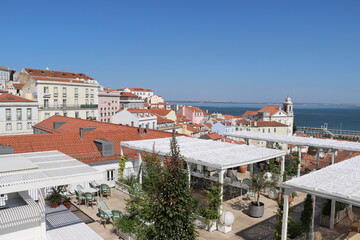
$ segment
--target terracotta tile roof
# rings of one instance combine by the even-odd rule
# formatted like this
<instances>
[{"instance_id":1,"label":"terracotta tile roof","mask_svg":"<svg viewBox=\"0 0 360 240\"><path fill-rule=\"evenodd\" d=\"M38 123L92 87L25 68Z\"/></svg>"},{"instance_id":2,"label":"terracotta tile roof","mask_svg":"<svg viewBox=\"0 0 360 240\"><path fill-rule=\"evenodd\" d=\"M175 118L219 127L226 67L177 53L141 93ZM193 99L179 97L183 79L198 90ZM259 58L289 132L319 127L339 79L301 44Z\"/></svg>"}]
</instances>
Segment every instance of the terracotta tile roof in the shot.
<instances>
[{"instance_id":1,"label":"terracotta tile roof","mask_svg":"<svg viewBox=\"0 0 360 240\"><path fill-rule=\"evenodd\" d=\"M192 121L184 116L185 115L180 114L176 114L177 120L175 120L179 123L188 122Z\"/></svg>"},{"instance_id":2,"label":"terracotta tile roof","mask_svg":"<svg viewBox=\"0 0 360 240\"><path fill-rule=\"evenodd\" d=\"M79 160L86 163L99 162L104 161L117 160L120 153L120 145L121 141L125 141L151 139L167 137L171 137L171 133L154 130L150 130L142 135L139 134L137 127L132 127L92 121L77 119L62 117L55 120L67 120L69 121L56 130L62 133L44 134L37 134L5 136L0 136L0 145L4 145L13 146L15 153L20 153L42 151L58 150ZM94 140L99 138L114 142L114 155L106 157L102 156L95 144ZM81 121L82 123L81 127L90 126L94 126L95 123L97 127L93 132L85 132L82 140L80 137L78 125ZM124 149L125 153L130 157L136 157L136 151L129 149ZM111 127L100 127L101 124L105 126L109 126L114 125ZM45 124L49 126L49 121ZM57 118L61 116L53 116ZM40 124L44 125L42 121Z\"/></svg>"},{"instance_id":3,"label":"terracotta tile roof","mask_svg":"<svg viewBox=\"0 0 360 240\"><path fill-rule=\"evenodd\" d=\"M122 97L133 97L138 98L140 97L136 95L128 92L121 92L120 95Z\"/></svg>"},{"instance_id":4,"label":"terracotta tile roof","mask_svg":"<svg viewBox=\"0 0 360 240\"><path fill-rule=\"evenodd\" d=\"M175 122L169 119L167 119L157 114L155 114L157 117L157 121L158 125L160 123L173 123Z\"/></svg>"},{"instance_id":5,"label":"terracotta tile roof","mask_svg":"<svg viewBox=\"0 0 360 240\"><path fill-rule=\"evenodd\" d=\"M12 84L14 88L19 90L23 88L22 87L25 85L23 84L18 83L14 83Z\"/></svg>"},{"instance_id":6,"label":"terracotta tile roof","mask_svg":"<svg viewBox=\"0 0 360 240\"><path fill-rule=\"evenodd\" d=\"M188 106L185 107L187 108L193 112L203 112L200 108L196 107Z\"/></svg>"},{"instance_id":7,"label":"terracotta tile roof","mask_svg":"<svg viewBox=\"0 0 360 240\"><path fill-rule=\"evenodd\" d=\"M210 123L204 123L204 125L210 128L212 128L212 124Z\"/></svg>"},{"instance_id":8,"label":"terracotta tile roof","mask_svg":"<svg viewBox=\"0 0 360 240\"><path fill-rule=\"evenodd\" d=\"M43 77L60 78L73 79L80 78L78 79L95 80L83 73L61 72L63 71L42 70L38 69L25 68L24 70L31 76Z\"/></svg>"},{"instance_id":9,"label":"terracotta tile roof","mask_svg":"<svg viewBox=\"0 0 360 240\"><path fill-rule=\"evenodd\" d=\"M0 88L0 93L7 93L9 92L1 89Z\"/></svg>"},{"instance_id":10,"label":"terracotta tile roof","mask_svg":"<svg viewBox=\"0 0 360 240\"><path fill-rule=\"evenodd\" d=\"M186 128L187 130L191 132L196 133L200 132L200 130L199 129L192 126L188 124L187 123Z\"/></svg>"},{"instance_id":11,"label":"terracotta tile roof","mask_svg":"<svg viewBox=\"0 0 360 240\"><path fill-rule=\"evenodd\" d=\"M6 93L4 93L0 95L0 102L36 102L25 98L24 98L14 95Z\"/></svg>"},{"instance_id":12,"label":"terracotta tile roof","mask_svg":"<svg viewBox=\"0 0 360 240\"><path fill-rule=\"evenodd\" d=\"M284 127L288 127L288 125L284 124L274 121L258 121L251 123L254 125L252 126L265 127L270 127L275 126L273 127L277 126Z\"/></svg>"},{"instance_id":13,"label":"terracotta tile roof","mask_svg":"<svg viewBox=\"0 0 360 240\"><path fill-rule=\"evenodd\" d=\"M279 111L281 111L280 107L278 106L270 105L266 105L268 106L265 106L257 112L267 112L271 115L273 115Z\"/></svg>"},{"instance_id":14,"label":"terracotta tile roof","mask_svg":"<svg viewBox=\"0 0 360 240\"><path fill-rule=\"evenodd\" d=\"M134 91L139 91L150 92L154 92L152 90L143 88L128 88L129 90Z\"/></svg>"},{"instance_id":15,"label":"terracotta tile roof","mask_svg":"<svg viewBox=\"0 0 360 240\"><path fill-rule=\"evenodd\" d=\"M224 137L215 132L212 132L205 135L207 136L211 139L214 140L218 140L223 138Z\"/></svg>"},{"instance_id":16,"label":"terracotta tile roof","mask_svg":"<svg viewBox=\"0 0 360 240\"><path fill-rule=\"evenodd\" d=\"M258 114L258 111L247 111L241 116L253 116Z\"/></svg>"},{"instance_id":17,"label":"terracotta tile roof","mask_svg":"<svg viewBox=\"0 0 360 240\"><path fill-rule=\"evenodd\" d=\"M1 71L2 70L6 70L9 71L11 69L4 67L0 66Z\"/></svg>"},{"instance_id":18,"label":"terracotta tile roof","mask_svg":"<svg viewBox=\"0 0 360 240\"><path fill-rule=\"evenodd\" d=\"M150 112L161 116L165 116L167 115L172 111L170 110L162 109L154 108L153 109L149 109Z\"/></svg>"},{"instance_id":19,"label":"terracotta tile roof","mask_svg":"<svg viewBox=\"0 0 360 240\"><path fill-rule=\"evenodd\" d=\"M224 119L225 120L229 120L231 119L238 118L232 115L223 115Z\"/></svg>"},{"instance_id":20,"label":"terracotta tile roof","mask_svg":"<svg viewBox=\"0 0 360 240\"><path fill-rule=\"evenodd\" d=\"M245 119L238 119L237 121L236 119L236 124L249 124L249 121Z\"/></svg>"}]
</instances>

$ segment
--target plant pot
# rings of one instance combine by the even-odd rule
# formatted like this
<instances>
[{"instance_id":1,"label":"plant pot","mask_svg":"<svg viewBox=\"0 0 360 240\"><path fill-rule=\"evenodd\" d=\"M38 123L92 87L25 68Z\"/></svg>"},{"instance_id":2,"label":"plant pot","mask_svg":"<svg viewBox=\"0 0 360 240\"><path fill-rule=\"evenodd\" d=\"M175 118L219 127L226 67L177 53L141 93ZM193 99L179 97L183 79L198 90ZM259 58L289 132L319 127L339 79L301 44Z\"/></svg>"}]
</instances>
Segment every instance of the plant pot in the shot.
<instances>
[{"instance_id":1,"label":"plant pot","mask_svg":"<svg viewBox=\"0 0 360 240\"><path fill-rule=\"evenodd\" d=\"M293 202L294 198L292 195L289 195L288 199L289 203ZM284 201L284 194L281 194L281 200Z\"/></svg>"},{"instance_id":2,"label":"plant pot","mask_svg":"<svg viewBox=\"0 0 360 240\"><path fill-rule=\"evenodd\" d=\"M71 202L63 202L63 204L68 210L71 206Z\"/></svg>"},{"instance_id":3,"label":"plant pot","mask_svg":"<svg viewBox=\"0 0 360 240\"><path fill-rule=\"evenodd\" d=\"M252 201L249 205L249 215L252 217L259 218L263 216L264 214L264 203L260 202L260 204L258 207L257 202Z\"/></svg>"},{"instance_id":4,"label":"plant pot","mask_svg":"<svg viewBox=\"0 0 360 240\"><path fill-rule=\"evenodd\" d=\"M246 173L247 169L247 165L242 165L244 166L240 166L238 169L239 172L242 173Z\"/></svg>"},{"instance_id":5,"label":"plant pot","mask_svg":"<svg viewBox=\"0 0 360 240\"><path fill-rule=\"evenodd\" d=\"M268 197L271 199L275 200L278 199L279 195L279 191L276 189L270 189L268 193Z\"/></svg>"},{"instance_id":6,"label":"plant pot","mask_svg":"<svg viewBox=\"0 0 360 240\"><path fill-rule=\"evenodd\" d=\"M58 203L56 202L51 202L51 208L57 208L58 207Z\"/></svg>"},{"instance_id":7,"label":"plant pot","mask_svg":"<svg viewBox=\"0 0 360 240\"><path fill-rule=\"evenodd\" d=\"M217 226L216 221L211 221L206 227L205 229L210 232L212 232L216 230L217 228Z\"/></svg>"}]
</instances>

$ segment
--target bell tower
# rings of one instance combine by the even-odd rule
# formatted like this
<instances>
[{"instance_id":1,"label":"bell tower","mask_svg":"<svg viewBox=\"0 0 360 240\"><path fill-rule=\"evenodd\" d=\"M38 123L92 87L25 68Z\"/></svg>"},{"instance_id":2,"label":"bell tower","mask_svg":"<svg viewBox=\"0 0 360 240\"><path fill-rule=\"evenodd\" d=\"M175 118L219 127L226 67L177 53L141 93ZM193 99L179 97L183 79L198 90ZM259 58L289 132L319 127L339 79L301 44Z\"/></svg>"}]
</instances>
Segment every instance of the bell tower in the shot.
<instances>
[{"instance_id":1,"label":"bell tower","mask_svg":"<svg viewBox=\"0 0 360 240\"><path fill-rule=\"evenodd\" d=\"M293 103L290 97L287 97L283 103L283 110L289 115L287 116L291 116L295 115L293 113Z\"/></svg>"}]
</instances>

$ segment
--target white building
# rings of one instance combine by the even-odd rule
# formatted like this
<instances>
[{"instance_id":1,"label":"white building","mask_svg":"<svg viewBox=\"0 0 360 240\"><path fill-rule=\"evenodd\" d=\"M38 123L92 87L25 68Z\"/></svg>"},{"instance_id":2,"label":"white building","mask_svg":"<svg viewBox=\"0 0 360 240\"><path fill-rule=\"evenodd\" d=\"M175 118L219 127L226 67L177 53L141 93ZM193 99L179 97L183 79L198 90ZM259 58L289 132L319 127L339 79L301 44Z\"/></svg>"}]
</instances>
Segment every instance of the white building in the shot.
<instances>
[{"instance_id":1,"label":"white building","mask_svg":"<svg viewBox=\"0 0 360 240\"><path fill-rule=\"evenodd\" d=\"M288 127L287 135L292 135L293 133L294 118L293 107L293 102L292 102L290 97L287 97L284 102L283 104L283 108L278 107L280 106L268 105L257 111L246 111L242 116L242 118L254 121L274 121L287 125Z\"/></svg>"},{"instance_id":2,"label":"white building","mask_svg":"<svg viewBox=\"0 0 360 240\"><path fill-rule=\"evenodd\" d=\"M124 92L128 92L136 95L143 99L145 99L154 95L154 92L152 90L143 88L122 88L124 89L119 89L119 91Z\"/></svg>"},{"instance_id":3,"label":"white building","mask_svg":"<svg viewBox=\"0 0 360 240\"><path fill-rule=\"evenodd\" d=\"M10 80L10 76L11 70L5 67L1 67L0 65L0 90L5 90L5 86L6 82Z\"/></svg>"},{"instance_id":4,"label":"white building","mask_svg":"<svg viewBox=\"0 0 360 240\"><path fill-rule=\"evenodd\" d=\"M39 102L39 122L53 115L60 115L91 120L95 120L98 115L98 91L100 87L97 81L83 73L75 73L25 68L23 71L24 73L19 80L21 84L23 84L21 96Z\"/></svg>"},{"instance_id":5,"label":"white building","mask_svg":"<svg viewBox=\"0 0 360 240\"><path fill-rule=\"evenodd\" d=\"M119 124L136 127L142 126L140 127L144 128L152 129L156 130L157 128L157 116L153 114L147 109L121 109L112 117L111 122L115 124Z\"/></svg>"},{"instance_id":6,"label":"white building","mask_svg":"<svg viewBox=\"0 0 360 240\"><path fill-rule=\"evenodd\" d=\"M38 103L34 101L17 96L10 94L4 93L0 95L0 135L10 135L29 134L33 134L32 126L38 122Z\"/></svg>"}]
</instances>

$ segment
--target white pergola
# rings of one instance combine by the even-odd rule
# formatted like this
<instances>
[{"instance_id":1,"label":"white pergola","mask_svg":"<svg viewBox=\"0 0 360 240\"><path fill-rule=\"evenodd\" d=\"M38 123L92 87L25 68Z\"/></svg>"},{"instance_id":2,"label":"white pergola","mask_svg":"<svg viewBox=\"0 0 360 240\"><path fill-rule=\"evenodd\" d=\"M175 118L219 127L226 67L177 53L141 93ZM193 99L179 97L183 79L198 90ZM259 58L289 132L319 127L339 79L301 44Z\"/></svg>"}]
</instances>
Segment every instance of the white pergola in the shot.
<instances>
[{"instance_id":1,"label":"white pergola","mask_svg":"<svg viewBox=\"0 0 360 240\"><path fill-rule=\"evenodd\" d=\"M294 145L298 147L298 156L299 160L298 171L297 176L300 177L301 161L301 146L310 146L314 147L318 149L322 148L327 149L331 149L331 163L329 164L334 164L336 150L341 150L353 152L360 152L360 143L357 142L343 141L331 139L323 139L308 137L290 136L286 135L274 134L269 134L256 132L246 131L240 131L233 133L225 133L225 136L240 138L244 139L249 145L249 139L259 140L260 141L275 142ZM330 228L333 229L334 227L334 216L335 201L332 201L331 208ZM318 150L316 166L317 170L320 158Z\"/></svg>"},{"instance_id":2,"label":"white pergola","mask_svg":"<svg viewBox=\"0 0 360 240\"><path fill-rule=\"evenodd\" d=\"M0 194L3 194L28 190L31 189L37 189L54 186L63 185L94 180L99 180L104 178L103 174L97 170L69 156L58 151L46 151L44 152L38 152L17 154L1 155L0 158Z\"/></svg>"},{"instance_id":3,"label":"white pergola","mask_svg":"<svg viewBox=\"0 0 360 240\"><path fill-rule=\"evenodd\" d=\"M333 200L333 202L338 201L353 205L360 206L360 156L358 156L342 162L329 166L317 171L314 171L301 177L290 180L282 184L283 188L285 188L284 203L283 225L282 228L282 239L286 240L287 232L288 213L289 205L288 200L289 194L294 191L298 191L317 196ZM332 208L332 216L336 208ZM313 209L313 220L314 218L314 211Z\"/></svg>"},{"instance_id":4,"label":"white pergola","mask_svg":"<svg viewBox=\"0 0 360 240\"><path fill-rule=\"evenodd\" d=\"M15 234L20 240L27 237L34 238L31 236L20 235L29 227L25 224L34 222L39 223L40 232L35 233L42 239L46 239L45 207L45 203L43 189L48 187L86 182L94 180L100 180L104 179L103 173L73 158L58 151L46 151L44 152L39 152L16 154L0 155L0 194L11 194L18 193L26 204L20 206L5 208L0 211L0 236L4 234ZM25 192L31 189L37 189L39 199L37 203Z\"/></svg>"},{"instance_id":5,"label":"white pergola","mask_svg":"<svg viewBox=\"0 0 360 240\"><path fill-rule=\"evenodd\" d=\"M285 168L285 152L283 151L252 146L234 144L223 142L199 139L181 136L176 138L180 148L180 152L187 164L187 169L189 173L189 178L191 175L190 163L192 163L208 167L217 169L219 176L219 181L222 185L224 182L224 173L229 168L256 163L274 158L281 158L281 175L283 175ZM154 139L146 140L121 142L121 148L126 147L137 150L139 158L136 167L140 167L142 160L141 152L145 152L151 153L154 151L161 156L168 156L170 153L170 144L171 138L162 138L158 139ZM142 179L140 174L140 181Z\"/></svg>"}]
</instances>

